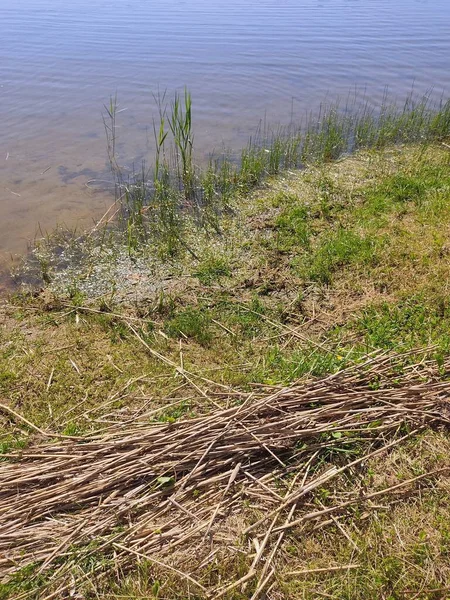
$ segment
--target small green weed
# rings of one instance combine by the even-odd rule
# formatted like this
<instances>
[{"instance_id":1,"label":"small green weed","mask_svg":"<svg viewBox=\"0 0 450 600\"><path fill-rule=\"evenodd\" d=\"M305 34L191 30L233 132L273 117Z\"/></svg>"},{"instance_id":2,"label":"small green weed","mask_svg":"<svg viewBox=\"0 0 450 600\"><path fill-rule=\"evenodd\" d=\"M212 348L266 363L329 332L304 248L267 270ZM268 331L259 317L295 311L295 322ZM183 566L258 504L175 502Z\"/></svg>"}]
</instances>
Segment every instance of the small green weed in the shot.
<instances>
[{"instance_id":1,"label":"small green weed","mask_svg":"<svg viewBox=\"0 0 450 600\"><path fill-rule=\"evenodd\" d=\"M225 258L209 256L198 265L197 269L193 274L202 284L209 285L217 281L222 277L229 277L231 274L231 269L228 262Z\"/></svg>"},{"instance_id":2,"label":"small green weed","mask_svg":"<svg viewBox=\"0 0 450 600\"><path fill-rule=\"evenodd\" d=\"M329 373L335 372L345 367L348 363L348 356L346 357L338 351L328 351L312 347L292 352L283 351L278 347L273 347L267 351L261 364L255 371L254 375L257 380L267 384L280 383L288 383L306 375L319 376Z\"/></svg>"},{"instance_id":3,"label":"small green weed","mask_svg":"<svg viewBox=\"0 0 450 600\"><path fill-rule=\"evenodd\" d=\"M360 219L371 217L375 219L375 224L380 223L380 216L401 210L406 210L411 204L428 212L439 213L448 207L448 203L442 200L447 199L450 185L450 176L444 170L442 166L432 166L425 164L418 166L414 173L406 172L399 172L384 178L380 183L364 192L364 205L356 212L356 217Z\"/></svg>"},{"instance_id":4,"label":"small green weed","mask_svg":"<svg viewBox=\"0 0 450 600\"><path fill-rule=\"evenodd\" d=\"M309 214L308 209L304 206L299 205L284 210L277 218L275 222L277 230L277 248L280 250L289 250L293 247L299 246L305 248L309 247L311 232L309 222Z\"/></svg>"},{"instance_id":5,"label":"small green weed","mask_svg":"<svg viewBox=\"0 0 450 600\"><path fill-rule=\"evenodd\" d=\"M35 589L37 595L39 586L43 584L46 578L43 574L38 574L38 564L29 564L16 572L7 583L0 583L0 600L6 600L20 596L27 592L26 596L29 596Z\"/></svg>"},{"instance_id":6,"label":"small green weed","mask_svg":"<svg viewBox=\"0 0 450 600\"><path fill-rule=\"evenodd\" d=\"M325 173L321 173L321 176L316 184L320 214L321 217L325 219L330 219L337 206L338 190L336 183Z\"/></svg>"},{"instance_id":7,"label":"small green weed","mask_svg":"<svg viewBox=\"0 0 450 600\"><path fill-rule=\"evenodd\" d=\"M80 434L81 433L81 429L80 428L77 424L73 422L69 422L63 431L63 435L72 436L76 436Z\"/></svg>"},{"instance_id":8,"label":"small green weed","mask_svg":"<svg viewBox=\"0 0 450 600\"><path fill-rule=\"evenodd\" d=\"M403 173L399 173L387 178L376 190L376 194L384 195L390 202L403 202L416 201L424 195L428 188L425 181L421 178L412 176Z\"/></svg>"},{"instance_id":9,"label":"small green weed","mask_svg":"<svg viewBox=\"0 0 450 600\"><path fill-rule=\"evenodd\" d=\"M301 274L305 279L325 284L330 284L332 280L333 275L338 269L350 264L373 264L375 259L376 253L377 241L363 237L350 230L339 228L336 232L327 236L327 239L320 243L316 250L305 259L303 268L301 268Z\"/></svg>"},{"instance_id":10,"label":"small green weed","mask_svg":"<svg viewBox=\"0 0 450 600\"><path fill-rule=\"evenodd\" d=\"M165 323L165 332L172 337L178 338L182 337L191 338L195 340L202 345L207 345L212 341L211 319L207 311L191 307L181 312Z\"/></svg>"},{"instance_id":11,"label":"small green weed","mask_svg":"<svg viewBox=\"0 0 450 600\"><path fill-rule=\"evenodd\" d=\"M16 377L16 375L13 371L9 370L5 370L1 372L0 373L0 385L3 385L8 384L13 381Z\"/></svg>"},{"instance_id":12,"label":"small green weed","mask_svg":"<svg viewBox=\"0 0 450 600\"><path fill-rule=\"evenodd\" d=\"M76 286L78 285L74 285L69 287L68 291L70 300L74 306L81 306L84 304L85 300L85 296L81 290Z\"/></svg>"},{"instance_id":13,"label":"small green weed","mask_svg":"<svg viewBox=\"0 0 450 600\"><path fill-rule=\"evenodd\" d=\"M2 457L1 454L7 454L13 451L22 449L26 447L28 442L27 438L21 437L14 437L11 435L6 435L0 443L0 461L7 460L7 457Z\"/></svg>"},{"instance_id":14,"label":"small green weed","mask_svg":"<svg viewBox=\"0 0 450 600\"><path fill-rule=\"evenodd\" d=\"M190 402L183 402L160 413L154 420L155 422L170 423L174 423L179 419L188 415L191 408Z\"/></svg>"},{"instance_id":15,"label":"small green weed","mask_svg":"<svg viewBox=\"0 0 450 600\"><path fill-rule=\"evenodd\" d=\"M249 303L237 303L227 295L224 295L216 305L216 318L222 319L227 325L233 329L238 328L239 336L252 339L258 335L265 329L267 329L267 324L261 315L265 315L266 309L259 297L255 295ZM236 337L235 342L239 343L239 337Z\"/></svg>"},{"instance_id":16,"label":"small green weed","mask_svg":"<svg viewBox=\"0 0 450 600\"><path fill-rule=\"evenodd\" d=\"M434 303L419 296L404 299L395 305L384 303L366 308L356 323L356 329L364 335L365 341L369 347L393 349L399 350L420 345L425 345L437 342L444 347L448 347L450 339L448 332L450 324L450 310L448 303L443 306L437 298Z\"/></svg>"}]
</instances>

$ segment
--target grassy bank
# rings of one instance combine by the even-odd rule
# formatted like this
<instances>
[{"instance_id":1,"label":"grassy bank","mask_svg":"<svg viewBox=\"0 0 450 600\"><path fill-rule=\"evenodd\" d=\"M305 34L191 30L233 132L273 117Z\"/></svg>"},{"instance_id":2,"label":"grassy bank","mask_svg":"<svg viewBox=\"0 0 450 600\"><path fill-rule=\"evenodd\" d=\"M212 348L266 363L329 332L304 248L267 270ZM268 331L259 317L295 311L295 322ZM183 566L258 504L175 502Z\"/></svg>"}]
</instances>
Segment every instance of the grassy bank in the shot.
<instances>
[{"instance_id":1,"label":"grassy bank","mask_svg":"<svg viewBox=\"0 0 450 600\"><path fill-rule=\"evenodd\" d=\"M48 292L18 296L2 306L0 369L2 435L1 449L6 458L12 452L33 447L44 435L84 436L145 416L149 423L172 423L197 417L238 402L241 394L273 390L299 380L324 376L358 364L373 351L401 352L428 346L429 372L448 377L443 366L449 350L450 148L444 143L366 150L343 160L273 177L264 187L240 198L240 209L221 216L221 236L187 229L184 240L196 251L182 253L171 262L153 257L151 265L152 286L142 267L128 275L134 292L125 298L113 290L95 300L86 296L92 267L73 273L65 294ZM360 512L350 511L316 529L293 528L282 542L268 598L447 598L450 585L448 562L449 529L448 478L444 473L420 488ZM449 440L447 430L426 430L379 458L369 459L362 472L354 472L322 487L306 501L317 508L362 488L369 493L449 465ZM98 570L110 560L98 555L77 563L75 546L59 565L70 559L77 578L82 571L88 579L74 587L81 598L200 598L204 595L178 575L143 560L129 571L97 579ZM227 557L221 547L209 567L198 570L193 559L177 555L175 566L184 565L204 585L242 577L252 560L246 541L238 536L234 558ZM45 597L53 590L49 580L37 575L40 565L31 565L0 585L0 598ZM363 450L343 445L326 460L340 464ZM227 598L250 598L255 590L254 584L227 592ZM244 503L241 517L229 527L246 529ZM423 360L423 353L412 353L405 363Z\"/></svg>"},{"instance_id":2,"label":"grassy bank","mask_svg":"<svg viewBox=\"0 0 450 600\"><path fill-rule=\"evenodd\" d=\"M434 101L430 96L416 97L413 93L401 104L386 95L380 106L373 107L366 98L351 93L344 104L338 102L322 105L318 111L305 116L303 121L274 129L262 122L239 155L226 150L212 155L207 164L198 158L195 148L192 100L186 89L183 95L176 95L171 103L164 94L156 97L157 117L153 122L155 153L150 163L128 165L120 153L120 110L115 97L105 108L104 121L109 162L115 183L115 200L92 230L84 233L59 229L39 241L16 273L17 281L48 286L59 293L71 287L73 293L80 291L91 298L110 294L121 302L137 290L126 281L132 271L138 279L148 279L152 293L160 289L160 280L182 272L183 259L199 261L212 239L221 243L232 225L246 214L247 197L272 177L305 167L325 165L361 150L381 150L399 144L419 144L423 148L444 141L450 134L450 100ZM331 194L324 177L324 195Z\"/></svg>"},{"instance_id":3,"label":"grassy bank","mask_svg":"<svg viewBox=\"0 0 450 600\"><path fill-rule=\"evenodd\" d=\"M211 156L207 166L199 166L195 149L192 98L186 89L183 95L176 95L172 103L167 100L165 94L155 97L159 117L153 123L155 150L155 160L148 165L144 162L137 168L125 168L117 150L120 127L120 116L116 98L111 100L104 117L109 160L115 180L116 202L113 209L123 227L128 251L133 252L152 243L157 253L171 257L187 252L196 257L195 247L186 240L187 231L194 227L213 234L221 234L223 215L234 209L238 199L260 185L266 178L287 170L311 164L323 164L362 149L382 149L394 144L407 143L431 143L445 139L450 133L450 100L433 101L430 96L416 97L412 92L401 105L386 94L380 106L373 107L367 99L350 94L344 104L339 102L323 104L317 112L306 115L303 121L274 129L262 122L239 157L227 151Z\"/></svg>"}]
</instances>

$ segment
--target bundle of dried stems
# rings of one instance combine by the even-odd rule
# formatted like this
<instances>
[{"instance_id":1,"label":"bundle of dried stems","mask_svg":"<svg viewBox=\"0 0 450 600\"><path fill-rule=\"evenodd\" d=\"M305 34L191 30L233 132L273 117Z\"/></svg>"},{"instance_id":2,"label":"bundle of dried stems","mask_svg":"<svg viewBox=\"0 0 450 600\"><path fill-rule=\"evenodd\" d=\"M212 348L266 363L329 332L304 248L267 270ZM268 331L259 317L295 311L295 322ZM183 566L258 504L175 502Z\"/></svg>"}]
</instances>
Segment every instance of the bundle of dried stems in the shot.
<instances>
[{"instance_id":1,"label":"bundle of dried stems","mask_svg":"<svg viewBox=\"0 0 450 600\"><path fill-rule=\"evenodd\" d=\"M386 451L431 424L448 424L450 385L425 358L417 365L405 367L407 356L372 356L363 364L326 378L247 395L241 403L203 417L170 424L151 423L144 413L134 422L119 423L106 431L79 439L42 440L22 451L6 455L0 466L0 575L5 582L19 569L32 563L43 577L43 598L58 597L73 584L73 577L83 579L83 570L72 568L93 556L104 556L90 572L130 568L144 558L187 582L202 596L220 598L236 587L251 585L254 600L272 583L276 554L288 529L310 523L327 523L348 507L357 504L369 505L373 497L410 491L421 479L432 478L438 473L428 473L371 494L357 493L311 511L311 494L345 473L355 474L369 458ZM212 590L201 582L201 566L207 565L218 552L232 552L238 541L248 550L250 569L239 581L219 581ZM237 515L250 505L252 517L240 532L225 530L224 524L231 515ZM189 567L174 556L188 547L190 556ZM441 368L450 369L450 361Z\"/></svg>"}]
</instances>

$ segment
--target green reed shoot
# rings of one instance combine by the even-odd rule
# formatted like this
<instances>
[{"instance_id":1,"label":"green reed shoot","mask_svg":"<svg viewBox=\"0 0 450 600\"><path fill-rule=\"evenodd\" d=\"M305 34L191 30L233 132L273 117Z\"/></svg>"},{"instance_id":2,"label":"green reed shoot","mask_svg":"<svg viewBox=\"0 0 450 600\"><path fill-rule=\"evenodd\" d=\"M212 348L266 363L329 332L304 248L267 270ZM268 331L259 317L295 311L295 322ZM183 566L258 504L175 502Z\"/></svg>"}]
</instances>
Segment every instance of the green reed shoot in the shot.
<instances>
[{"instance_id":1,"label":"green reed shoot","mask_svg":"<svg viewBox=\"0 0 450 600\"><path fill-rule=\"evenodd\" d=\"M187 246L184 233L188 222L220 233L220 217L240 196L262 183L265 178L286 169L302 167L310 163L324 163L361 148L381 148L391 144L419 142L425 144L450 137L450 99L433 105L428 95L417 99L411 93L401 107L391 101L386 93L381 106L375 109L366 102L359 104L356 99L349 100L343 109L337 104L323 105L317 114L310 114L305 123L271 131L264 122L237 159L229 153L211 158L205 169L195 167L191 93L186 89L183 96L176 94L172 103L167 105L165 95L155 97L158 110L158 121L153 125L156 150L152 170L143 169L126 178L116 156L117 98L112 98L104 116L108 157L115 179L117 197L120 201L130 250L135 251L150 241L157 244L162 254L173 255L183 250L193 251Z\"/></svg>"}]
</instances>

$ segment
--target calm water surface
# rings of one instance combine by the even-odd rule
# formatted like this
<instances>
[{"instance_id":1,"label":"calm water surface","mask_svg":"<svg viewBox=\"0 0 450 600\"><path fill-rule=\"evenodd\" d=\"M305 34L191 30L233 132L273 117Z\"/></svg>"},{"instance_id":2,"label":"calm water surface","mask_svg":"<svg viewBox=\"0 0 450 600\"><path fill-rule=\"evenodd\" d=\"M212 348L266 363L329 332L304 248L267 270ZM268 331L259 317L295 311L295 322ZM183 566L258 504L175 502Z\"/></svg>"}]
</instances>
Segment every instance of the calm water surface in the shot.
<instances>
[{"instance_id":1,"label":"calm water surface","mask_svg":"<svg viewBox=\"0 0 450 600\"><path fill-rule=\"evenodd\" d=\"M117 92L120 106L128 109L120 114L121 157L129 164L151 150L150 122L156 111L151 94L167 88L169 95L186 84L193 93L196 143L201 155L222 145L238 149L265 114L269 122L287 122L292 110L299 115L318 106L325 98L345 97L351 88L363 89L374 104L378 103L386 86L401 99L414 87L420 94L434 87L435 93L450 93L450 0L226 0L70 0L0 0L0 258L22 252L37 232L52 229L56 223L87 226L108 206L106 155L101 112L110 95Z\"/></svg>"}]
</instances>

